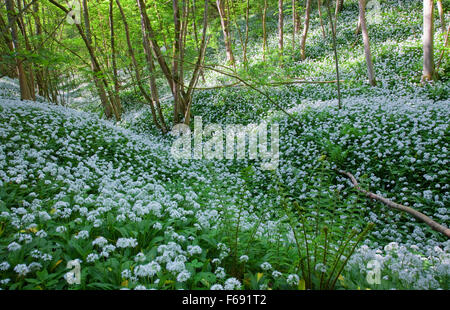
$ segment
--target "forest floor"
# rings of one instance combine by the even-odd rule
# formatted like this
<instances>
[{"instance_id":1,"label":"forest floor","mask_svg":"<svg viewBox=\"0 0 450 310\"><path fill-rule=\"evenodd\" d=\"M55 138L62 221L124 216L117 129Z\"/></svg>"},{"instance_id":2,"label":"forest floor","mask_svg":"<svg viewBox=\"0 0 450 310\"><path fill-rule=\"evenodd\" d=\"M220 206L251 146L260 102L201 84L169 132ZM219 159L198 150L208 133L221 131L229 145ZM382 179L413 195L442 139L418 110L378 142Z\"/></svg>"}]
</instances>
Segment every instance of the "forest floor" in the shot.
<instances>
[{"instance_id":1,"label":"forest floor","mask_svg":"<svg viewBox=\"0 0 450 310\"><path fill-rule=\"evenodd\" d=\"M0 82L0 287L8 289L28 288L59 289L72 287L82 289L188 289L302 289L306 288L371 289L450 289L450 241L424 224L358 194L347 179L335 173L334 168L345 170L355 175L363 187L422 212L445 226L450 227L449 130L450 107L448 78L426 86L419 85L421 67L420 10L413 1L402 6L383 8L383 27L370 27L378 86L369 88L365 81L366 72L361 42L354 46L355 13L353 7L347 7L338 26L338 37L342 84L342 109L337 109L336 85L291 85L275 88L261 87L271 98L293 115L300 126L271 104L265 96L243 87L197 91L192 114L202 116L204 124L246 124L266 121L280 125L280 161L277 170L261 170L259 160L175 160L170 153L173 137L160 135L153 126L148 108L131 89L120 95L126 111L123 122L115 123L101 119L94 99L83 89L71 95L68 107L19 100L17 82L3 77ZM297 53L282 67L261 63L259 48L255 42L246 75L256 86L263 81L276 81L276 76L307 77L312 80L335 80L329 40L322 38L319 26L313 23L306 51L315 57L299 62ZM68 285L67 262L77 259L81 267L81 285ZM204 87L233 81L214 73L206 72ZM367 280L368 271L380 271L380 283ZM276 39L275 35L269 38L270 49L275 50ZM442 44L443 34L436 31L436 45ZM374 224L370 231L362 233L370 222ZM169 101L165 113L170 114Z\"/></svg>"}]
</instances>

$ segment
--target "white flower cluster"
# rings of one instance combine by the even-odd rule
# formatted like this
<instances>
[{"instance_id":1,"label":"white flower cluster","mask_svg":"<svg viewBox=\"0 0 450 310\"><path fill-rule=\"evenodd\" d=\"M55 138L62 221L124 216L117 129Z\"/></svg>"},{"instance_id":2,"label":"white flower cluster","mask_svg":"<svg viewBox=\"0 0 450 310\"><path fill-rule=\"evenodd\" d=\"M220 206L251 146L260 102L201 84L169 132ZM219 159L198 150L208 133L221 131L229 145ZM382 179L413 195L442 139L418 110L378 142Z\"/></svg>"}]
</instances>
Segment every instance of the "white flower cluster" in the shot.
<instances>
[{"instance_id":1,"label":"white flower cluster","mask_svg":"<svg viewBox=\"0 0 450 310\"><path fill-rule=\"evenodd\" d=\"M157 262L153 261L145 265L140 265L136 266L134 270L134 274L139 277L151 277L157 274L161 269L160 265Z\"/></svg>"},{"instance_id":2,"label":"white flower cluster","mask_svg":"<svg viewBox=\"0 0 450 310\"><path fill-rule=\"evenodd\" d=\"M441 287L439 281L447 281L450 274L450 241L447 241L442 248L438 246L431 248L424 248L423 246L413 245L409 247L393 242L385 246L383 250L379 249L371 249L364 244L350 259L347 268L349 270L356 268L361 274L365 275L368 271L367 267L369 262L374 260L378 262L381 270L382 276L386 279L391 279L396 278L401 282L397 284L402 288L411 289L437 289Z\"/></svg>"},{"instance_id":3,"label":"white flower cluster","mask_svg":"<svg viewBox=\"0 0 450 310\"><path fill-rule=\"evenodd\" d=\"M133 248L137 246L138 244L136 239L134 238L119 238L116 243L116 247L119 248L125 248L129 247Z\"/></svg>"}]
</instances>

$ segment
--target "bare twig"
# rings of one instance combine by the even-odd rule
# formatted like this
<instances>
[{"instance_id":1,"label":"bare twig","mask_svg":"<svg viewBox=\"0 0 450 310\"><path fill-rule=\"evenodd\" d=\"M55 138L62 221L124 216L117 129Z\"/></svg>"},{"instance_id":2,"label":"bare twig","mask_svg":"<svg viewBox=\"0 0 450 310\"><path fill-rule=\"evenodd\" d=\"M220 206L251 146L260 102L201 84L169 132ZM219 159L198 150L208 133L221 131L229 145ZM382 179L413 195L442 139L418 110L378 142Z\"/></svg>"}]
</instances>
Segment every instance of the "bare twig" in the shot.
<instances>
[{"instance_id":1,"label":"bare twig","mask_svg":"<svg viewBox=\"0 0 450 310\"><path fill-rule=\"evenodd\" d=\"M403 211L410 214L415 218L423 222L432 228L432 229L441 233L450 239L450 229L446 227L441 225L422 213L414 209L394 202L388 199L363 189L359 185L356 179L352 174L345 171L340 170L336 169L338 173L345 176L349 178L353 184L356 190L364 194L366 197L377 200L383 203L389 207L398 210Z\"/></svg>"}]
</instances>

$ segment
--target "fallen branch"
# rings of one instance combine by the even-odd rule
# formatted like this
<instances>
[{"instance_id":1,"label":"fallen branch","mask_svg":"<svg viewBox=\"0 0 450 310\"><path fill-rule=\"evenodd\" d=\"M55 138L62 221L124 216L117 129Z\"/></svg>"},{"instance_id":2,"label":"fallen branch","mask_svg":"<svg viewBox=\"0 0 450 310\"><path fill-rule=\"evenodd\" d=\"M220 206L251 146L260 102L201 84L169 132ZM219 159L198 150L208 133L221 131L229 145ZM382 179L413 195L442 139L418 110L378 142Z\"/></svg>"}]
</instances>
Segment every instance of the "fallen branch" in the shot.
<instances>
[{"instance_id":1,"label":"fallen branch","mask_svg":"<svg viewBox=\"0 0 450 310\"><path fill-rule=\"evenodd\" d=\"M394 209L406 212L413 216L415 218L423 222L429 226L434 230L439 232L443 234L448 238L450 238L450 229L434 221L427 216L422 213L411 208L391 201L386 198L365 190L360 187L355 177L350 173L340 170L335 169L338 173L345 176L349 178L353 184L356 190L364 194L366 197L377 200Z\"/></svg>"},{"instance_id":2,"label":"fallen branch","mask_svg":"<svg viewBox=\"0 0 450 310\"><path fill-rule=\"evenodd\" d=\"M324 81L316 81L298 80L293 80L289 81L273 82L264 84L264 85L271 86L285 85L296 84L329 84L341 82L345 82L345 80L341 80L337 81L338 80Z\"/></svg>"},{"instance_id":3,"label":"fallen branch","mask_svg":"<svg viewBox=\"0 0 450 310\"><path fill-rule=\"evenodd\" d=\"M263 86L269 86L267 87L273 86L273 87L285 85L300 84L326 84L337 83L337 81L336 80L326 81L317 81L297 80L292 80L288 81L273 82L263 83L259 84ZM243 84L242 85L239 81L231 84L226 84L208 87L196 87L193 89L198 90L208 90L225 88L230 87L248 87L247 85ZM345 82L345 80L340 80L340 82ZM187 85L183 87L187 88Z\"/></svg>"}]
</instances>

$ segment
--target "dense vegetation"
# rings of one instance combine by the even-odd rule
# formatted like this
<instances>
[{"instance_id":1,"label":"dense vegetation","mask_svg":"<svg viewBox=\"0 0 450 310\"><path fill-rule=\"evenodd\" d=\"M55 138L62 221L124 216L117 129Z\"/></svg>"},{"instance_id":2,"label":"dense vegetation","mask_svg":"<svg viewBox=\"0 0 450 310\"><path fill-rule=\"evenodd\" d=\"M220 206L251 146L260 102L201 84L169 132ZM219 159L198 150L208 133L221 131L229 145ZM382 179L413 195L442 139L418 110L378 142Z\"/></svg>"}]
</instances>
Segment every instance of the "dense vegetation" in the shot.
<instances>
[{"instance_id":1,"label":"dense vegetation","mask_svg":"<svg viewBox=\"0 0 450 310\"><path fill-rule=\"evenodd\" d=\"M267 45L264 49L261 25L264 1L231 1L230 29L235 63L227 59L218 11L210 1L205 59L199 57L204 4L197 0L195 15L198 39L194 35L190 19L184 49L185 77L187 85L198 58L204 62L192 100L190 114L202 117L204 124L247 124L265 121L280 124L280 163L276 170L262 170L259 159L223 160L174 159L170 152L174 138L163 131L161 119L168 125L182 120L193 128L193 123L173 113L175 104L182 108L183 100L178 102L155 58L155 72L149 72L136 1L121 0L138 66L132 66L120 11L114 7L116 61L120 88L115 90L109 34L107 30L110 1L89 1L92 42L103 71L93 74L88 51L74 25L63 24L60 35L46 34L66 16L50 1L41 1L37 13L23 16L30 24L42 17L42 33L29 36L31 50L23 49L24 64L48 79L33 100L20 100L24 90L13 74L6 74L17 54L2 52L1 66L7 76L0 79L0 288L10 289L450 289L450 240L420 221L360 194L335 168L353 173L363 188L420 211L442 225L450 227L449 154L450 143L449 56L438 12L435 20L434 59L443 58L433 81L423 81L422 8L421 1L380 1L380 23L368 23L376 86L367 83L367 70L361 34L355 34L358 18L358 1L345 0L336 22L336 46L341 82L338 102L334 53L326 6L322 3L324 37L316 4L313 0L305 49L306 59L302 60L299 29L292 49L293 20L291 2L284 3L284 43L282 56L279 47L277 1L267 1ZM158 30L155 38L168 57L175 29L172 2L146 0L147 12L153 27ZM111 103L120 103L121 116L107 114L95 80L105 78ZM70 284L68 262L76 260L80 264L81 284ZM375 261L380 265L381 283L367 281ZM148 81L154 76L162 117L158 115L153 86ZM305 4L296 0L299 17L304 20ZM244 44L246 29L246 2L250 9L248 16L248 43ZM134 71L140 71L143 83L138 83ZM33 23L29 34L37 32ZM309 84L303 81L329 81Z\"/></svg>"}]
</instances>

